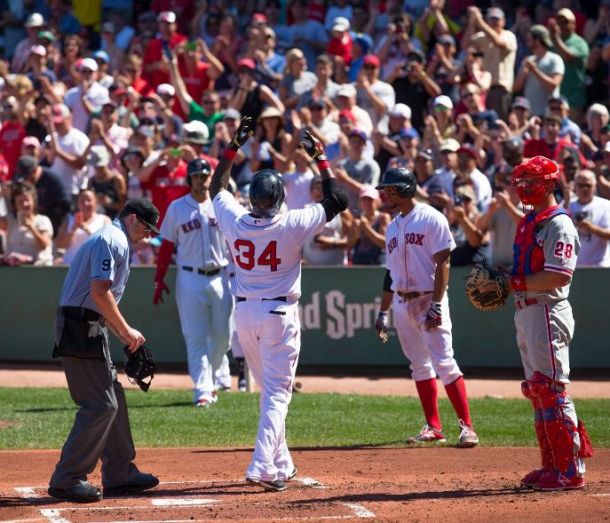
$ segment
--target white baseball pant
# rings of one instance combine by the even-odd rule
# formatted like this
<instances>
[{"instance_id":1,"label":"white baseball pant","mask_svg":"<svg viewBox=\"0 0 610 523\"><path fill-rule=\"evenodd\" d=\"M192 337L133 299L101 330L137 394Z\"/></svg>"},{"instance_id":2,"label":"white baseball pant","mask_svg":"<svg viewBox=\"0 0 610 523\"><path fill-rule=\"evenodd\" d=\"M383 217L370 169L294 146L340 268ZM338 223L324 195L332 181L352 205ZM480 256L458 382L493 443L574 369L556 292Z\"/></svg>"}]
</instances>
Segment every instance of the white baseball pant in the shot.
<instances>
[{"instance_id":1,"label":"white baseball pant","mask_svg":"<svg viewBox=\"0 0 610 523\"><path fill-rule=\"evenodd\" d=\"M230 325L233 306L233 301L229 288L227 271L223 270L218 274L211 277L178 269L176 284L176 298L182 330L186 345L189 372L194 385L194 402L204 398L209 399L214 391L214 372L220 367L223 357L229 349Z\"/></svg>"},{"instance_id":2,"label":"white baseball pant","mask_svg":"<svg viewBox=\"0 0 610 523\"><path fill-rule=\"evenodd\" d=\"M446 293L441 303L442 322L440 326L429 330L425 329L424 323L432 298L431 293L409 300L404 300L394 292L393 305L393 317L403 352L409 361L413 379L417 381L426 380L439 377L444 385L450 384L462 375L454 356L452 341L451 323L448 299Z\"/></svg>"},{"instance_id":3,"label":"white baseball pant","mask_svg":"<svg viewBox=\"0 0 610 523\"><path fill-rule=\"evenodd\" d=\"M279 479L285 480L293 471L294 465L286 443L285 430L285 421L291 397L300 348L300 326L297 302L287 303L277 301L250 299L236 303L235 318L236 329L250 370L261 391L259 424L253 458L247 469L246 477L259 480L272 481Z\"/></svg>"}]
</instances>

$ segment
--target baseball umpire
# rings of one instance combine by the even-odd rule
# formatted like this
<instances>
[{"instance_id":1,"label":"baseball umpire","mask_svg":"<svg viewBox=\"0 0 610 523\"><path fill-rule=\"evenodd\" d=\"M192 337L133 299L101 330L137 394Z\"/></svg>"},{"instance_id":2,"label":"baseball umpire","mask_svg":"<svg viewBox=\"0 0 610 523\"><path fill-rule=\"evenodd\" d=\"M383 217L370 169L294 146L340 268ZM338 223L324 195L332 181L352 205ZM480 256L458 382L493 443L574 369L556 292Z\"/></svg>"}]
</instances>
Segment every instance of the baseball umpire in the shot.
<instances>
[{"instance_id":1,"label":"baseball umpire","mask_svg":"<svg viewBox=\"0 0 610 523\"><path fill-rule=\"evenodd\" d=\"M134 353L145 341L144 335L128 324L118 309L129 275L132 245L158 231L156 227L160 213L147 199L131 201L113 222L97 231L81 246L70 266L61 295L55 321L55 342L54 357L61 357L71 397L79 407L72 429L62 449L60 460L51 478L48 494L56 498L78 502L94 502L102 499L102 492L87 481L87 475L93 471L98 460L102 460L102 473L103 495L107 497L140 492L158 485L159 481L154 475L140 472L133 462L136 454L131 434L124 392L116 376L116 370L111 360L108 339L108 327Z\"/></svg>"},{"instance_id":2,"label":"baseball umpire","mask_svg":"<svg viewBox=\"0 0 610 523\"><path fill-rule=\"evenodd\" d=\"M276 170L267 169L254 173L249 192L251 211L239 204L227 190L233 158L252 133L253 123L251 117L244 117L213 176L210 191L217 219L227 241L235 263L236 329L251 372L261 391L259 427L253 457L247 469L246 480L270 491L283 491L286 487L285 483L297 473L286 443L285 421L291 397L300 348L300 329L298 302L301 292L301 252L303 245L308 239L322 230L325 224L347 207L347 194L337 186L321 143L306 131L301 145L316 162L322 177L324 200L307 208L278 213L285 197L281 176Z\"/></svg>"},{"instance_id":3,"label":"baseball umpire","mask_svg":"<svg viewBox=\"0 0 610 523\"><path fill-rule=\"evenodd\" d=\"M464 377L454 357L448 297L446 291L449 278L449 256L455 245L447 220L439 211L426 204L418 203L414 200L417 184L415 174L403 168L392 168L385 172L378 189L384 191L390 204L395 206L399 213L386 229L386 272L380 309L376 325L377 333L385 342L389 307L393 307L395 324L404 354L410 360L412 373L427 422L419 433L408 439L407 443L420 444L432 444L445 442L438 408L436 375L443 382L448 396L459 418L459 447L472 447L478 444L479 439L472 426Z\"/></svg>"},{"instance_id":4,"label":"baseball umpire","mask_svg":"<svg viewBox=\"0 0 610 523\"><path fill-rule=\"evenodd\" d=\"M178 269L176 281L176 298L183 336L187 347L187 357L189 372L194 385L194 404L200 407L208 407L217 401L214 382L216 372L229 348L233 300L230 290L229 275L226 268L229 263L225 241L217 222L209 195L209 186L211 178L211 169L207 161L198 158L190 161L187 168L187 182L190 188L189 194L171 202L161 226L162 244L158 258L153 303L157 304L161 301L163 292L169 290L164 280L175 245L177 249L176 260Z\"/></svg>"},{"instance_id":5,"label":"baseball umpire","mask_svg":"<svg viewBox=\"0 0 610 523\"><path fill-rule=\"evenodd\" d=\"M577 418L573 402L566 392L566 386L569 382L569 346L574 330L574 321L571 307L567 299L580 245L577 230L565 209L557 204L553 191L559 179L559 169L556 163L542 156L536 156L521 163L513 170L513 182L522 203L529 211L518 224L514 244L514 262L510 284L514 292L517 339L526 379L522 384L523 395L531 401L534 410L535 430L541 451L542 467L531 471L520 482L537 490L547 491L581 489L584 485L584 458L592 455L591 444L583 423Z\"/></svg>"}]
</instances>

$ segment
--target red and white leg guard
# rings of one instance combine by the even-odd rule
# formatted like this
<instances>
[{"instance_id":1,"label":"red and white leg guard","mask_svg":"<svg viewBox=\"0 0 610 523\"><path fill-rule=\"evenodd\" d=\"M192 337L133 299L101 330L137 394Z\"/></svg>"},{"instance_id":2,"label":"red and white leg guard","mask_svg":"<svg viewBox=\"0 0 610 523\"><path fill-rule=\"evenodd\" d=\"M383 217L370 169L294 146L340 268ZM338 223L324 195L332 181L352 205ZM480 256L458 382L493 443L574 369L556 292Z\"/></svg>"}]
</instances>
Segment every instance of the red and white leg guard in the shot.
<instances>
[{"instance_id":1,"label":"red and white leg guard","mask_svg":"<svg viewBox=\"0 0 610 523\"><path fill-rule=\"evenodd\" d=\"M580 476L584 471L584 466L581 459L580 452L590 453L590 440L588 449L583 449L587 445L582 445L576 417L572 402L565 390L565 386L536 371L531 379L528 386L529 392L538 402L541 411L543 427L551 447L554 468L567 477ZM586 429L583 429L582 433L586 435Z\"/></svg>"},{"instance_id":2,"label":"red and white leg guard","mask_svg":"<svg viewBox=\"0 0 610 523\"><path fill-rule=\"evenodd\" d=\"M522 393L532 404L534 411L535 431L540 450L541 458L541 468L532 470L521 479L522 484L528 486L533 486L542 476L546 472L550 472L556 469L553 459L553 454L550 441L547 436L544 425L542 411L538 399L532 395L529 385L530 381L525 381L521 383Z\"/></svg>"}]
</instances>

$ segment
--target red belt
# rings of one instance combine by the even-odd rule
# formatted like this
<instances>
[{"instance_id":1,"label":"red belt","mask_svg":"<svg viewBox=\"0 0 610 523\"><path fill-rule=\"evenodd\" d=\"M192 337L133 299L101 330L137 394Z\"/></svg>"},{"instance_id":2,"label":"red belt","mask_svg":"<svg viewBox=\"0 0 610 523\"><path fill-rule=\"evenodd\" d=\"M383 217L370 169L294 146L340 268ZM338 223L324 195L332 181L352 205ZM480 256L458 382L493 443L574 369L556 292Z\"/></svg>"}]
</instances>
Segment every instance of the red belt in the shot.
<instances>
[{"instance_id":1,"label":"red belt","mask_svg":"<svg viewBox=\"0 0 610 523\"><path fill-rule=\"evenodd\" d=\"M528 298L530 299L519 300L515 301L515 307L519 310L521 310L529 306L538 304L539 303L537 299L533 298Z\"/></svg>"},{"instance_id":2,"label":"red belt","mask_svg":"<svg viewBox=\"0 0 610 523\"><path fill-rule=\"evenodd\" d=\"M413 299L432 293L432 291L420 292L410 292L396 291L396 294L400 297L405 300L409 300Z\"/></svg>"}]
</instances>

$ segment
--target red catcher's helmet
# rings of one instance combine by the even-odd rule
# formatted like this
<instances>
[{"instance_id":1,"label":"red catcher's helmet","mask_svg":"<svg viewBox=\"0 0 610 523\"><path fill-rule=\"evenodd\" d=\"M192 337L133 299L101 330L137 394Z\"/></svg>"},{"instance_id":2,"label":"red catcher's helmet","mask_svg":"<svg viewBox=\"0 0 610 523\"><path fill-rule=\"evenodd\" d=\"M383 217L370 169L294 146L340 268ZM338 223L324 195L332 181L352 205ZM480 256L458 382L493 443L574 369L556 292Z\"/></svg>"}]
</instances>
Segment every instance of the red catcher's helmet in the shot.
<instances>
[{"instance_id":1,"label":"red catcher's helmet","mask_svg":"<svg viewBox=\"0 0 610 523\"><path fill-rule=\"evenodd\" d=\"M557 163L543 156L535 156L535 157L525 160L513 170L512 182L516 189L521 202L525 205L537 205L543 202L547 195L553 190L555 183L559 181L559 168Z\"/></svg>"}]
</instances>

